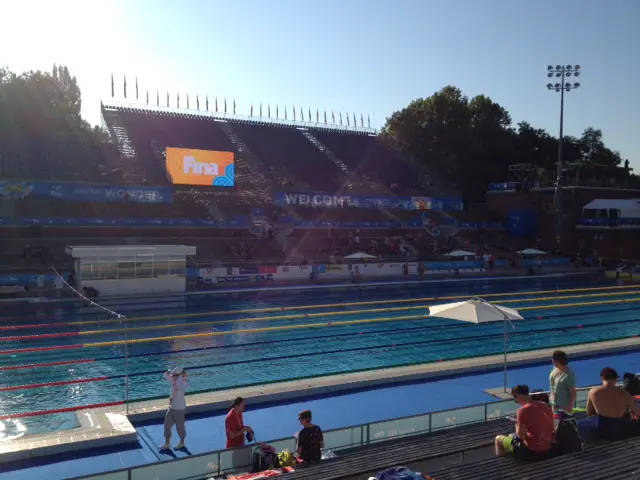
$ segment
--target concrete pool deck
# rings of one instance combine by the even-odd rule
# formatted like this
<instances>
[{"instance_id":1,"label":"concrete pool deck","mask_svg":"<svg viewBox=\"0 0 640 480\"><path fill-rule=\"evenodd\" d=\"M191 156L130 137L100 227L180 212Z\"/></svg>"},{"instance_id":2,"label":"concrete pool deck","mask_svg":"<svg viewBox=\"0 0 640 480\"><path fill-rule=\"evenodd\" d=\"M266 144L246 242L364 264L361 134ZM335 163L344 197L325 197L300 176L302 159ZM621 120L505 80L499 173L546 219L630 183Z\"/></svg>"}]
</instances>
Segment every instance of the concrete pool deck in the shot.
<instances>
[{"instance_id":1,"label":"concrete pool deck","mask_svg":"<svg viewBox=\"0 0 640 480\"><path fill-rule=\"evenodd\" d=\"M256 405L293 400L316 395L344 393L360 389L447 376L500 369L503 365L503 354L496 355L358 372L298 380L205 393L188 395L189 413L201 413L226 410L233 398L240 396L249 399ZM130 403L128 413L125 406L120 406L75 412L80 424L80 428L40 435L29 435L7 443L0 443L0 463L4 463L67 452L108 446L132 444L138 441L133 423L163 419L168 402L164 400ZM518 366L546 361L557 348L561 348L574 358L640 349L640 338L626 339L512 353L508 358L508 366Z\"/></svg>"}]
</instances>

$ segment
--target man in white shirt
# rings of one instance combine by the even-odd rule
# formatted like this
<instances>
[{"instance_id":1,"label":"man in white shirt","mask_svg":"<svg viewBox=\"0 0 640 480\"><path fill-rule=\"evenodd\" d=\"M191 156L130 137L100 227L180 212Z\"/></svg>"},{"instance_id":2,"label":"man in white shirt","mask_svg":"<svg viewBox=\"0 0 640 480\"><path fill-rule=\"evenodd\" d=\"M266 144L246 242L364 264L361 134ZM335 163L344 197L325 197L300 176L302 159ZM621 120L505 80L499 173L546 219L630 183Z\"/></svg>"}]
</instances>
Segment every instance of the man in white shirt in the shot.
<instances>
[{"instance_id":1,"label":"man in white shirt","mask_svg":"<svg viewBox=\"0 0 640 480\"><path fill-rule=\"evenodd\" d=\"M62 289L64 288L65 284L64 280L60 276L56 276L56 277L53 283L54 287L56 290L56 297L60 298L62 295Z\"/></svg>"},{"instance_id":2,"label":"man in white shirt","mask_svg":"<svg viewBox=\"0 0 640 480\"><path fill-rule=\"evenodd\" d=\"M171 450L170 443L173 425L175 425L180 439L179 443L175 447L176 450L185 449L185 440L186 436L185 419L186 404L185 393L188 387L188 374L181 366L166 372L164 375L165 380L171 382L171 395L169 401L169 407L164 422L164 429L165 443L160 447L160 451Z\"/></svg>"},{"instance_id":3,"label":"man in white shirt","mask_svg":"<svg viewBox=\"0 0 640 480\"><path fill-rule=\"evenodd\" d=\"M43 274L41 274L36 278L36 282L38 290L41 291L44 289L45 282L45 278Z\"/></svg>"}]
</instances>

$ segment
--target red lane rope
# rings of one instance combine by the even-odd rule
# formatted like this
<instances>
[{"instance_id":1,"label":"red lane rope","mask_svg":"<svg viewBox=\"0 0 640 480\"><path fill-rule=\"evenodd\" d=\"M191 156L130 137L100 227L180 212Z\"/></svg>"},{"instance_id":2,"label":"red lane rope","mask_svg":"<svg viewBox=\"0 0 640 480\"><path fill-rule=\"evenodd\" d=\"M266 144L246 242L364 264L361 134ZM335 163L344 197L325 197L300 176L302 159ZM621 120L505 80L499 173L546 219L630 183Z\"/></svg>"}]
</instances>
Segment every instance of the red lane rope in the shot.
<instances>
[{"instance_id":1,"label":"red lane rope","mask_svg":"<svg viewBox=\"0 0 640 480\"><path fill-rule=\"evenodd\" d=\"M79 332L67 332L63 333L46 334L30 335L14 336L4 337L0 337L0 341L18 341L29 340L46 339L64 337L75 337L79 336Z\"/></svg>"},{"instance_id":2,"label":"red lane rope","mask_svg":"<svg viewBox=\"0 0 640 480\"><path fill-rule=\"evenodd\" d=\"M4 350L0 350L0 355L5 355L27 353L49 351L84 348L84 344L79 344L77 345L62 345L47 347L36 347L16 349Z\"/></svg>"},{"instance_id":3,"label":"red lane rope","mask_svg":"<svg viewBox=\"0 0 640 480\"><path fill-rule=\"evenodd\" d=\"M126 403L123 399L119 401L106 403L86 405L80 406L57 409L30 412L26 412L9 415L4 415L0 416L0 420L5 420L18 418L31 417L52 414L72 412L89 409L100 408L123 405Z\"/></svg>"},{"instance_id":4,"label":"red lane rope","mask_svg":"<svg viewBox=\"0 0 640 480\"><path fill-rule=\"evenodd\" d=\"M0 392L22 390L44 387L60 386L76 384L80 384L94 382L109 380L109 377L95 377L97 378L81 379L65 381L60 381L23 385L10 386L4 387L0 387Z\"/></svg>"},{"instance_id":5,"label":"red lane rope","mask_svg":"<svg viewBox=\"0 0 640 480\"><path fill-rule=\"evenodd\" d=\"M80 359L78 360L60 361L52 362L18 365L8 366L4 366L0 367L0 371L5 371L27 369L45 367L58 366L80 364L94 363L97 359Z\"/></svg>"},{"instance_id":6,"label":"red lane rope","mask_svg":"<svg viewBox=\"0 0 640 480\"><path fill-rule=\"evenodd\" d=\"M59 323L32 324L18 325L8 325L0 326L0 331L12 330L31 329L41 328L60 327L65 327L72 326L67 322L61 322Z\"/></svg>"}]
</instances>

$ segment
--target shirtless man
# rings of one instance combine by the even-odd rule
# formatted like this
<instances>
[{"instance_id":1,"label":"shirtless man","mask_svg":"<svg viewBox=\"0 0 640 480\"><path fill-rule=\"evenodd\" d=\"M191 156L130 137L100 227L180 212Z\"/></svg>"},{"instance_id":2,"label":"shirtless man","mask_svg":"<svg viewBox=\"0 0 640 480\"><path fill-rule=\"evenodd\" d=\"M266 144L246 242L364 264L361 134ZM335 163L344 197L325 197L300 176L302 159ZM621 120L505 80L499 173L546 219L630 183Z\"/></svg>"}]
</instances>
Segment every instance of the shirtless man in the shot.
<instances>
[{"instance_id":1,"label":"shirtless man","mask_svg":"<svg viewBox=\"0 0 640 480\"><path fill-rule=\"evenodd\" d=\"M625 438L639 429L636 422L632 422L628 416L629 411L635 415L640 417L640 409L627 391L617 386L618 374L613 368L604 368L600 374L603 384L590 390L588 395L587 410L587 415L596 415L596 421L595 432L597 436L612 440Z\"/></svg>"}]
</instances>

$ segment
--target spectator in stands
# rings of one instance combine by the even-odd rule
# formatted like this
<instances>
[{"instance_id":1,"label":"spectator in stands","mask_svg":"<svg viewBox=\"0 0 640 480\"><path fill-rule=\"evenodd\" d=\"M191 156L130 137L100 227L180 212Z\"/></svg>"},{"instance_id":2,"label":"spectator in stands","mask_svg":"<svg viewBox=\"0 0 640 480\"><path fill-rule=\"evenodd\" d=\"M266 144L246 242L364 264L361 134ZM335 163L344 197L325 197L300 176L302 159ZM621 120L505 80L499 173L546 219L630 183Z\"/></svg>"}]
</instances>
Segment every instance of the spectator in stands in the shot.
<instances>
[{"instance_id":1,"label":"spectator in stands","mask_svg":"<svg viewBox=\"0 0 640 480\"><path fill-rule=\"evenodd\" d=\"M606 367L602 369L600 375L603 385L592 388L589 392L587 403L587 415L595 415L594 433L599 437L611 440L622 439L632 434L640 433L639 423L630 419L629 413L640 417L640 409L628 391L616 385L619 377L615 369Z\"/></svg>"},{"instance_id":2,"label":"spectator in stands","mask_svg":"<svg viewBox=\"0 0 640 480\"><path fill-rule=\"evenodd\" d=\"M554 367L549 376L551 397L550 398L551 404L554 411L562 410L571 413L575 406L576 394L576 375L568 366L569 361L567 355L564 351L558 350L552 354L552 360Z\"/></svg>"},{"instance_id":3,"label":"spectator in stands","mask_svg":"<svg viewBox=\"0 0 640 480\"><path fill-rule=\"evenodd\" d=\"M231 409L225 419L225 427L227 440L226 443L226 448L232 448L243 447L245 444L245 434L247 435L248 439L253 440L254 433L251 427L243 425L243 413L246 408L246 401L241 397L237 397L232 404Z\"/></svg>"},{"instance_id":4,"label":"spectator in stands","mask_svg":"<svg viewBox=\"0 0 640 480\"><path fill-rule=\"evenodd\" d=\"M512 397L522 407L517 410L517 419L515 435L504 436L500 435L495 438L495 451L497 456L504 456L511 454L520 459L532 461L546 458L551 450L554 430L553 412L549 406L542 402L530 400L529 387L525 385L518 385L512 389Z\"/></svg>"},{"instance_id":5,"label":"spectator in stands","mask_svg":"<svg viewBox=\"0 0 640 480\"><path fill-rule=\"evenodd\" d=\"M39 274L36 280L37 287L39 291L39 293L44 289L45 283L45 277L43 274Z\"/></svg>"},{"instance_id":6,"label":"spectator in stands","mask_svg":"<svg viewBox=\"0 0 640 480\"><path fill-rule=\"evenodd\" d=\"M186 404L185 393L188 386L188 373L181 367L177 367L166 372L164 378L171 383L171 392L169 402L169 407L164 422L164 431L165 443L160 447L160 451L171 450L170 443L172 433L172 429L175 424L180 439L179 443L174 447L177 450L185 448L186 431L185 420Z\"/></svg>"},{"instance_id":7,"label":"spectator in stands","mask_svg":"<svg viewBox=\"0 0 640 480\"><path fill-rule=\"evenodd\" d=\"M355 283L359 282L361 277L361 273L358 266L355 266L355 267L352 273L352 282Z\"/></svg>"},{"instance_id":8,"label":"spectator in stands","mask_svg":"<svg viewBox=\"0 0 640 480\"><path fill-rule=\"evenodd\" d=\"M58 275L54 280L53 284L56 291L56 297L60 298L61 297L62 297L64 285L65 285L64 281L62 277Z\"/></svg>"},{"instance_id":9,"label":"spectator in stands","mask_svg":"<svg viewBox=\"0 0 640 480\"><path fill-rule=\"evenodd\" d=\"M321 428L312 423L312 412L309 410L305 410L299 413L299 420L303 428L297 434L297 452L302 460L306 463L319 462L322 456L322 449L324 449L324 443L323 434Z\"/></svg>"}]
</instances>

